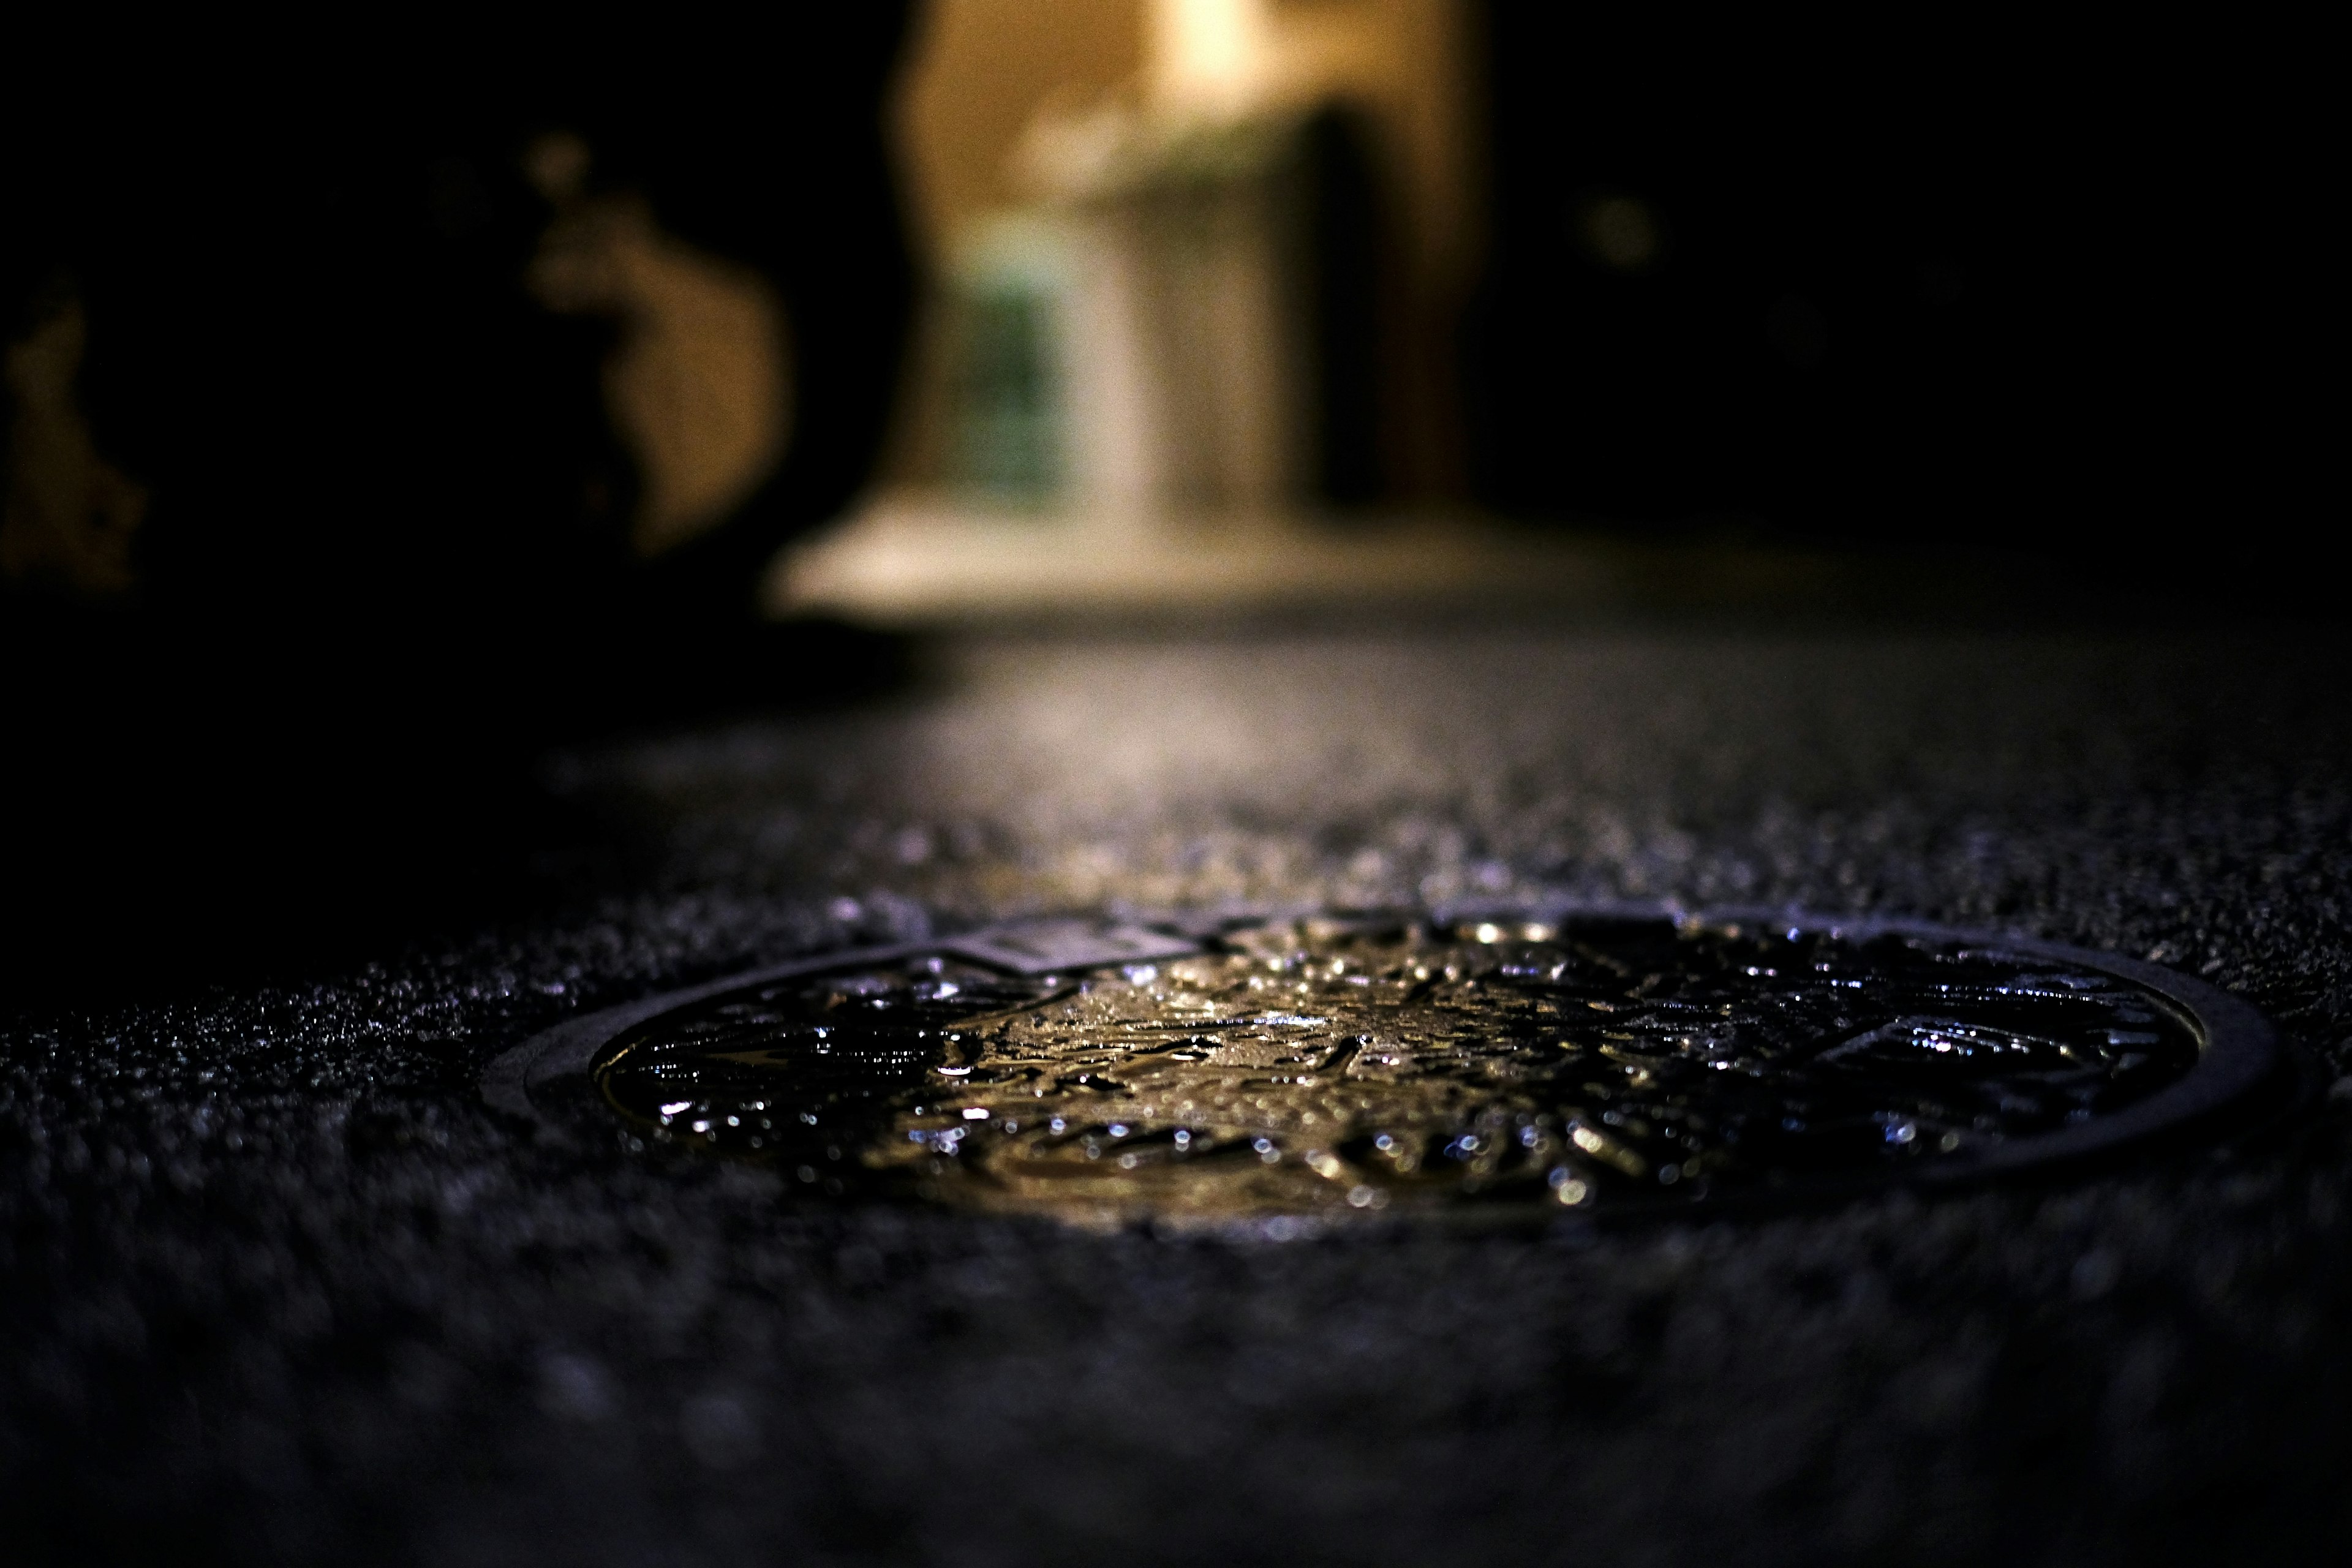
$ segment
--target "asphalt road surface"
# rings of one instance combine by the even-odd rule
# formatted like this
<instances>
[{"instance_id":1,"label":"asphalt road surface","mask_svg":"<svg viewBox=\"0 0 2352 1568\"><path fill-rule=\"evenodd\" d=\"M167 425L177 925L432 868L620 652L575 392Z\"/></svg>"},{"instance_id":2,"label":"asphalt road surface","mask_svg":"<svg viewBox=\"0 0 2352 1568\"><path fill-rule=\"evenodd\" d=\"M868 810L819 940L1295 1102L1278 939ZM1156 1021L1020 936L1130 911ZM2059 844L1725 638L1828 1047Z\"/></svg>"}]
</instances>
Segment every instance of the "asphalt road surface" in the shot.
<instances>
[{"instance_id":1,"label":"asphalt road surface","mask_svg":"<svg viewBox=\"0 0 2352 1568\"><path fill-rule=\"evenodd\" d=\"M2139 629L2108 621L2079 632L1637 624L947 643L924 684L869 707L729 722L561 753L542 772L567 816L530 900L300 965L26 991L7 1015L0 1084L0 1555L14 1561L659 1563L1336 1561L1664 1563L2327 1562L2352 1552L2352 657L2338 632ZM501 1050L578 1012L817 950L1039 912L1332 900L1361 904L1565 894L1862 910L2014 931L2159 961L2243 995L2274 1020L2304 1065L2302 1098L2217 1136L2105 1168L1932 1199L1901 1194L1799 1212L1481 1234L1412 1226L1290 1241L1092 1230L908 1207L834 1205L761 1170L550 1137L481 1101L478 1075Z\"/></svg>"}]
</instances>

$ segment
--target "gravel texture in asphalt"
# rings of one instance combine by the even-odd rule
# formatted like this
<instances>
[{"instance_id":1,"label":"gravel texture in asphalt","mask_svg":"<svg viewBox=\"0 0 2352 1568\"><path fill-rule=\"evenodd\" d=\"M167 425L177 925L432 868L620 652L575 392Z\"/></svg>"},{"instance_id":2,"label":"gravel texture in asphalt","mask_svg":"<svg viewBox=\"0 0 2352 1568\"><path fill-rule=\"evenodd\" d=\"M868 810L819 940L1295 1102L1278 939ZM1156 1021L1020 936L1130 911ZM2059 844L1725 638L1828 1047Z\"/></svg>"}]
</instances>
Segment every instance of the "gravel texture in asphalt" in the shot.
<instances>
[{"instance_id":1,"label":"gravel texture in asphalt","mask_svg":"<svg viewBox=\"0 0 2352 1568\"><path fill-rule=\"evenodd\" d=\"M275 976L44 994L9 1014L0 1060L0 1525L14 1560L497 1563L1319 1560L1670 1563L2336 1561L2352 1543L2352 731L2340 635L1769 630L1683 626L957 642L923 688L862 710L723 724L556 756L544 776L596 847L556 867L538 910ZM1097 1231L907 1207L839 1207L758 1169L553 1138L482 1103L478 1078L501 1050L576 1013L804 952L1040 912L1333 901L1361 905L1565 895L1865 911L2021 932L2168 963L2266 1012L2304 1062L2302 1096L2221 1135L2100 1169L1928 1200L1904 1193L1806 1211L1488 1235L1409 1226L1291 1242Z\"/></svg>"}]
</instances>

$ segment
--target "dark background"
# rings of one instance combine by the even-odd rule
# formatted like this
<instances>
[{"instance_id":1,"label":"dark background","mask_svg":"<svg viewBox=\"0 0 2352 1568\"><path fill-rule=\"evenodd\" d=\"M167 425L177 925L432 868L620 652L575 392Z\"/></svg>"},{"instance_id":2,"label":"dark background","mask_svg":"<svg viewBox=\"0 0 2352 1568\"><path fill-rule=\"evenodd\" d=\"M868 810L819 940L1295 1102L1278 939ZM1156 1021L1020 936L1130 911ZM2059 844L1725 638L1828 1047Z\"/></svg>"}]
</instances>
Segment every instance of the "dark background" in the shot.
<instances>
[{"instance_id":1,"label":"dark background","mask_svg":"<svg viewBox=\"0 0 2352 1568\"><path fill-rule=\"evenodd\" d=\"M2338 311L2320 277L2339 247L2325 213L2321 101L2292 37L2215 23L1943 12L1871 19L1743 18L1499 0L1484 7L1491 96L1493 258L1465 336L1470 449L1479 496L1507 511L1657 526L1727 523L1866 546L1979 545L2273 604L2333 605L2297 579L2302 563L2332 559L2339 497L2314 463ZM1664 241L1654 263L1632 272L1608 266L1580 231L1579 212L1612 195L1647 205Z\"/></svg>"},{"instance_id":2,"label":"dark background","mask_svg":"<svg viewBox=\"0 0 2352 1568\"><path fill-rule=\"evenodd\" d=\"M751 616L755 572L785 537L838 511L866 475L895 386L912 275L881 136L881 96L905 33L906 7L879 4L819 18L789 10L723 32L635 16L544 31L512 21L462 29L335 22L298 38L234 25L33 30L7 121L5 281L12 338L64 294L81 298L92 326L79 391L104 454L155 493L140 563L149 614L198 618L197 642L258 617L350 664L366 643L430 662L436 635L510 661L534 636L560 637L573 661L593 654L587 625L660 614L671 637L712 616ZM523 176L524 148L549 131L573 132L593 150L590 190L639 190L670 233L760 269L782 297L806 395L787 463L730 527L639 571L625 557L635 479L606 426L595 369L614 337L611 321L554 316L529 299L522 276L552 211Z\"/></svg>"},{"instance_id":3,"label":"dark background","mask_svg":"<svg viewBox=\"0 0 2352 1568\"><path fill-rule=\"evenodd\" d=\"M797 636L760 624L759 571L784 540L838 512L867 477L895 395L914 279L882 139L881 96L905 33L906 8L877 4L824 16L793 10L721 28L630 15L547 30L516 18L471 25L335 18L298 37L236 20L34 26L16 54L0 174L0 303L12 341L75 299L90 324L77 390L101 457L152 492L128 595L98 599L37 574L0 587L0 729L4 929L24 984L76 986L125 951L175 974L331 951L527 897L532 858L570 833L533 781L534 758L551 740L749 702L822 700L895 669L895 651L849 634ZM724 525L646 563L627 548L636 479L606 419L598 373L617 323L551 314L528 295L523 276L552 210L523 175L524 148L551 130L588 141L591 191L640 192L669 234L760 269L790 315L798 390L794 438L781 469Z\"/></svg>"}]
</instances>

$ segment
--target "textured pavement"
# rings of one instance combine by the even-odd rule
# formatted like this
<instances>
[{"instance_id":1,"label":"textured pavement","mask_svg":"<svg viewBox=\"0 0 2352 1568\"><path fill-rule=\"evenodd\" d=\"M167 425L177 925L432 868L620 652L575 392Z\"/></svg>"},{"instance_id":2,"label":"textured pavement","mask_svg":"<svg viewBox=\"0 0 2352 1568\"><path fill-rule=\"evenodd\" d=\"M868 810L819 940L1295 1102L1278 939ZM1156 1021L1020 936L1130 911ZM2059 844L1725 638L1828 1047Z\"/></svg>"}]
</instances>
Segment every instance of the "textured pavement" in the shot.
<instances>
[{"instance_id":1,"label":"textured pavement","mask_svg":"<svg viewBox=\"0 0 2352 1568\"><path fill-rule=\"evenodd\" d=\"M574 826L533 907L303 971L20 1000L0 1043L0 1522L16 1560L496 1563L1319 1560L1670 1563L2338 1561L2352 1542L2352 721L2341 633L1838 629L1660 624L950 643L926 684L875 708L719 725L556 756L543 773ZM2305 1060L2304 1100L2229 1137L2103 1170L1928 1201L1900 1194L1823 1211L1501 1236L1418 1229L1281 1243L1094 1234L919 1210L829 1207L751 1170L564 1143L482 1104L477 1077L499 1051L577 1012L821 948L1038 911L1326 900L1374 903L1565 893L1910 915L2155 958L2249 998Z\"/></svg>"}]
</instances>

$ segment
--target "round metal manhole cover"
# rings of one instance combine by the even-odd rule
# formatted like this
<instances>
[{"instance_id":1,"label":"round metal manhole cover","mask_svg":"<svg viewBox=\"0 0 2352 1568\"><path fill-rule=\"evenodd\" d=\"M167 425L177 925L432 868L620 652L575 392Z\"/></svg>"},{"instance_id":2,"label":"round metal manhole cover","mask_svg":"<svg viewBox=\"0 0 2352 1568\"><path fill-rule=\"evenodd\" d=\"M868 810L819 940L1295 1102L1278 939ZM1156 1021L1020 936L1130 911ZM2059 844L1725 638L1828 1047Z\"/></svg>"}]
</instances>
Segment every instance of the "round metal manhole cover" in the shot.
<instances>
[{"instance_id":1,"label":"round metal manhole cover","mask_svg":"<svg viewBox=\"0 0 2352 1568\"><path fill-rule=\"evenodd\" d=\"M2277 1047L2259 1016L2215 989L2142 963L2040 943L1894 923L1843 924L1788 915L1560 911L1259 919L1188 930L1059 921L810 961L580 1019L502 1057L484 1082L494 1104L604 1127L631 1151L662 1144L775 1166L790 1184L822 1194L900 1196L979 1210L1210 1223L1281 1216L1330 1222L1373 1215L1598 1212L1973 1176L2117 1147L2220 1109L2273 1073Z\"/></svg>"}]
</instances>

